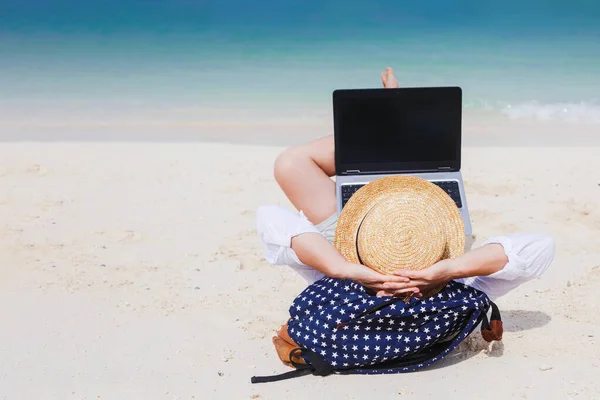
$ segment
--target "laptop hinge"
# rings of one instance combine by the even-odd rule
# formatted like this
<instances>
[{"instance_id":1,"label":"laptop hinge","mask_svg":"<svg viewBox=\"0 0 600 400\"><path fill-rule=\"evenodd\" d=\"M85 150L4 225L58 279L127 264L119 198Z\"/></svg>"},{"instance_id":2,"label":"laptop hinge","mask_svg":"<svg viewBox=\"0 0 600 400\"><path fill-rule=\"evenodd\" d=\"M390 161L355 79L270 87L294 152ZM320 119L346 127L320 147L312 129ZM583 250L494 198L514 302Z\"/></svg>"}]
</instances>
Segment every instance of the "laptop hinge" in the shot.
<instances>
[{"instance_id":1,"label":"laptop hinge","mask_svg":"<svg viewBox=\"0 0 600 400\"><path fill-rule=\"evenodd\" d=\"M349 170L344 173L345 174L347 175L360 174L360 170Z\"/></svg>"},{"instance_id":2,"label":"laptop hinge","mask_svg":"<svg viewBox=\"0 0 600 400\"><path fill-rule=\"evenodd\" d=\"M438 167L438 171L450 171L451 169L451 167Z\"/></svg>"}]
</instances>

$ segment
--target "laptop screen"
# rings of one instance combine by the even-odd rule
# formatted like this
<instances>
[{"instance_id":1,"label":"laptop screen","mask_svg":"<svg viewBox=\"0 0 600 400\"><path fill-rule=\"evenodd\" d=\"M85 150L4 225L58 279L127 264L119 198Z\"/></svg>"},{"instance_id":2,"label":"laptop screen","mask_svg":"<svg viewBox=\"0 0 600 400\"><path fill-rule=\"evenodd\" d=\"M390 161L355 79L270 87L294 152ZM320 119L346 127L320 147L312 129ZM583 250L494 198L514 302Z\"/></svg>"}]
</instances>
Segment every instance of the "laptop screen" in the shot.
<instances>
[{"instance_id":1,"label":"laptop screen","mask_svg":"<svg viewBox=\"0 0 600 400\"><path fill-rule=\"evenodd\" d=\"M334 107L334 125L336 148L336 168L338 175L350 170L375 173L427 170L436 170L443 168L454 171L460 169L462 92L459 87L437 87L430 88L370 89L346 90L336 90L333 95Z\"/></svg>"}]
</instances>

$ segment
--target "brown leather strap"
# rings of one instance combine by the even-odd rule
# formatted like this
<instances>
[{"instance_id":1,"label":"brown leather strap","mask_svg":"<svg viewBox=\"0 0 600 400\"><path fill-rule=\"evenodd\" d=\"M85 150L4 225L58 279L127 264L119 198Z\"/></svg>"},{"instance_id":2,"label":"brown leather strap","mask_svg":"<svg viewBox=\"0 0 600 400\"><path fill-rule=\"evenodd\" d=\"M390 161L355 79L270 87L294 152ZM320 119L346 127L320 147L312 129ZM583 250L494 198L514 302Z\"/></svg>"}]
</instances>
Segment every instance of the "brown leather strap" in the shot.
<instances>
[{"instance_id":1,"label":"brown leather strap","mask_svg":"<svg viewBox=\"0 0 600 400\"><path fill-rule=\"evenodd\" d=\"M503 332L503 325L500 312L496 304L490 301L492 310L491 317L489 321L486 314L484 314L482 323L481 328L481 332L482 336L487 342L498 341L502 340Z\"/></svg>"},{"instance_id":2,"label":"brown leather strap","mask_svg":"<svg viewBox=\"0 0 600 400\"><path fill-rule=\"evenodd\" d=\"M274 345L279 358L286 366L290 367L294 367L290 361L290 355L293 349L300 348L300 346L294 342L291 338L288 333L288 326L287 321L272 339ZM307 364L301 356L299 352L295 352L292 356L292 361L297 364Z\"/></svg>"},{"instance_id":3,"label":"brown leather strap","mask_svg":"<svg viewBox=\"0 0 600 400\"><path fill-rule=\"evenodd\" d=\"M490 329L482 329L481 333L483 338L488 342L497 341L502 340L503 332L503 326L502 321L494 320L490 322Z\"/></svg>"}]
</instances>

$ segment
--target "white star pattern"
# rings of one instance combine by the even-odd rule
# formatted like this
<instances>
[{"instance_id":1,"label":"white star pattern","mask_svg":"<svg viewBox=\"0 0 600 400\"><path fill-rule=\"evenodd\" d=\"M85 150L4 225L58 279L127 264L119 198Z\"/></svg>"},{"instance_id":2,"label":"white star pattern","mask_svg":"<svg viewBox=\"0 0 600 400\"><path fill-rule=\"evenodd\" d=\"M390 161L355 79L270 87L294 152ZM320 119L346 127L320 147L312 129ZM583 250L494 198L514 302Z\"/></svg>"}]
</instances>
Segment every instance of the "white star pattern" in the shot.
<instances>
[{"instance_id":1,"label":"white star pattern","mask_svg":"<svg viewBox=\"0 0 600 400\"><path fill-rule=\"evenodd\" d=\"M368 295L362 286L337 279L324 278L308 288L296 299L289 310L288 331L300 347L312 350L335 369L343 367L357 373L374 374L417 370L441 359L476 327L490 304L484 293L452 281L437 295L428 299L412 298L404 304L400 299L380 298ZM430 360L420 361L421 364L400 367L371 368L385 361L401 360L405 355L419 353L438 343L448 343L446 350ZM340 334L351 329L353 334ZM447 342L441 342L449 338L453 338Z\"/></svg>"}]
</instances>

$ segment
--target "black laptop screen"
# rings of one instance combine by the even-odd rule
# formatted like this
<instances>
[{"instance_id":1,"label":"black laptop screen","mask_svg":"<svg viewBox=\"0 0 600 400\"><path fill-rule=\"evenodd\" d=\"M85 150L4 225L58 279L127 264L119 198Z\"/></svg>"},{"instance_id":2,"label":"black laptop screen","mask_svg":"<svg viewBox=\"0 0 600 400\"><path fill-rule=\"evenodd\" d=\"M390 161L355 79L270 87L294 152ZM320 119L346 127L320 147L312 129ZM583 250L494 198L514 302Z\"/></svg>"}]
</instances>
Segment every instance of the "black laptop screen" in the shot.
<instances>
[{"instance_id":1,"label":"black laptop screen","mask_svg":"<svg viewBox=\"0 0 600 400\"><path fill-rule=\"evenodd\" d=\"M363 90L339 90L334 92L334 121L336 148L336 167L338 174L350 170L359 170L363 172L378 172L412 170L429 170L444 167L454 170L460 170L461 122L462 98L461 88L456 87L434 88L369 89Z\"/></svg>"}]
</instances>

